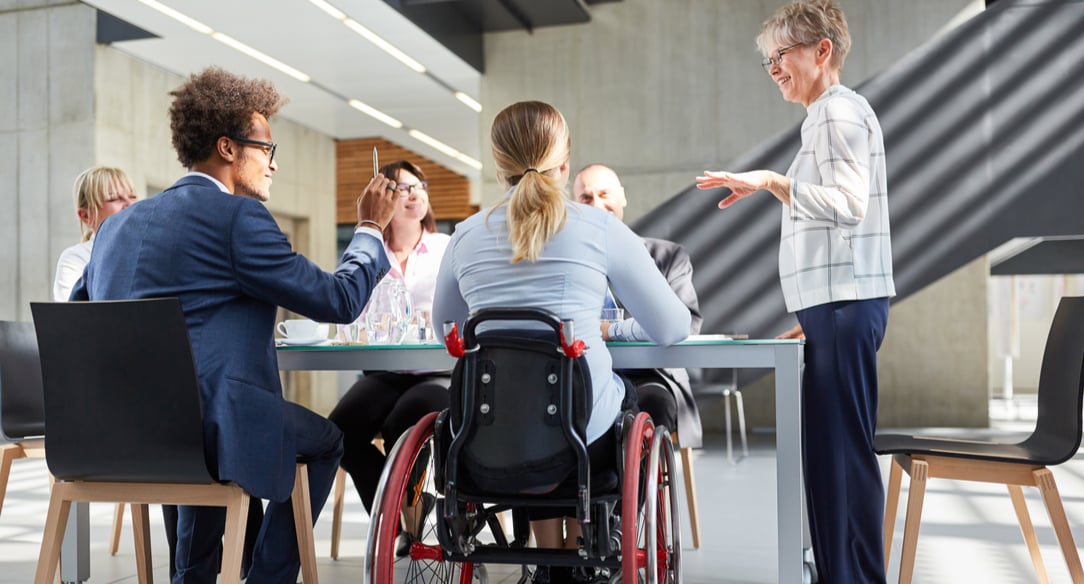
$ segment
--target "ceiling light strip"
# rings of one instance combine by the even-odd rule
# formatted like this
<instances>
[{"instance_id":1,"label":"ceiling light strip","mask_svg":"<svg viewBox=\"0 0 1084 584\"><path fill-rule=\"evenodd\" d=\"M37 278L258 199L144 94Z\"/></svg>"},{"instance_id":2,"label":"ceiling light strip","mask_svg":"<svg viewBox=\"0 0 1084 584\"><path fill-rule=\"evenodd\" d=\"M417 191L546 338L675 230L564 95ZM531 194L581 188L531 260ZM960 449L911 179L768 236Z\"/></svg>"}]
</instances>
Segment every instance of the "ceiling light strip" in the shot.
<instances>
[{"instance_id":1,"label":"ceiling light strip","mask_svg":"<svg viewBox=\"0 0 1084 584\"><path fill-rule=\"evenodd\" d=\"M411 69L418 73L426 73L427 69L420 63L407 55L396 47L361 24L351 18L346 18L343 22L346 26Z\"/></svg>"},{"instance_id":2,"label":"ceiling light strip","mask_svg":"<svg viewBox=\"0 0 1084 584\"><path fill-rule=\"evenodd\" d=\"M324 0L310 0L310 2L334 18L341 21L347 18L346 14Z\"/></svg>"},{"instance_id":3,"label":"ceiling light strip","mask_svg":"<svg viewBox=\"0 0 1084 584\"><path fill-rule=\"evenodd\" d=\"M472 98L472 97L461 91L455 91L454 96L460 101L476 112L480 113L482 110L482 105L477 101Z\"/></svg>"},{"instance_id":4,"label":"ceiling light strip","mask_svg":"<svg viewBox=\"0 0 1084 584\"><path fill-rule=\"evenodd\" d=\"M400 129L404 126L402 122L356 99L349 99L348 104L358 110L396 129Z\"/></svg>"},{"instance_id":5,"label":"ceiling light strip","mask_svg":"<svg viewBox=\"0 0 1084 584\"><path fill-rule=\"evenodd\" d=\"M329 94L346 100L349 105L395 129L404 129L404 123L357 99L347 99L331 89L312 81L310 76L246 44L223 33L214 31L211 27L155 0L138 0L143 4L183 24L292 77L302 82L309 83ZM324 0L309 0L333 17L344 22L348 26L413 69L434 79L453 92L458 99L476 112L481 112L481 105L463 92L455 90L425 70L424 66L409 57L328 3ZM482 164L473 158L416 129L407 129L408 135L477 170L482 169Z\"/></svg>"},{"instance_id":6,"label":"ceiling light strip","mask_svg":"<svg viewBox=\"0 0 1084 584\"><path fill-rule=\"evenodd\" d=\"M311 80L310 76L268 55L222 33L218 32L213 32L211 37L239 51L300 81L307 83Z\"/></svg>"},{"instance_id":7,"label":"ceiling light strip","mask_svg":"<svg viewBox=\"0 0 1084 584\"><path fill-rule=\"evenodd\" d=\"M180 22L201 33L209 35L213 33L213 29L199 21L192 18L154 0L138 0L143 4L155 10Z\"/></svg>"},{"instance_id":8,"label":"ceiling light strip","mask_svg":"<svg viewBox=\"0 0 1084 584\"><path fill-rule=\"evenodd\" d=\"M480 162L464 154L442 142L416 129L409 129L408 134L412 137L434 148L439 151L464 163L479 171L482 167Z\"/></svg>"},{"instance_id":9,"label":"ceiling light strip","mask_svg":"<svg viewBox=\"0 0 1084 584\"><path fill-rule=\"evenodd\" d=\"M314 5L352 30L414 71L426 75L453 93L458 100L476 112L481 112L482 107L480 103L464 92L455 89L436 76L423 65L384 39L325 0L308 0Z\"/></svg>"}]
</instances>

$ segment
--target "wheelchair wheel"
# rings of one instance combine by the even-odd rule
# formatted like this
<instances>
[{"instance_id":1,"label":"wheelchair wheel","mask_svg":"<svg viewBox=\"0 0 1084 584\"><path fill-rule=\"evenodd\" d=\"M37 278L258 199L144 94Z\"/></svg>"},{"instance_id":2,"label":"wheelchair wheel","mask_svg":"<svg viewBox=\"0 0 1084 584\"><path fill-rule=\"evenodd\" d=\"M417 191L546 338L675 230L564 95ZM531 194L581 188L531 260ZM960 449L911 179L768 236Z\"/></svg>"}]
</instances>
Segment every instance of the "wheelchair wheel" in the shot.
<instances>
[{"instance_id":1,"label":"wheelchair wheel","mask_svg":"<svg viewBox=\"0 0 1084 584\"><path fill-rule=\"evenodd\" d=\"M656 429L646 414L638 414L626 436L624 456L624 481L622 488L622 582L629 584L675 584L680 582L680 529L674 512L677 497L674 480L674 455L668 432L663 428Z\"/></svg>"},{"instance_id":2,"label":"wheelchair wheel","mask_svg":"<svg viewBox=\"0 0 1084 584\"><path fill-rule=\"evenodd\" d=\"M389 455L383 471L373 506L374 512L370 519L365 562L366 581L375 584L470 584L475 573L473 564L447 561L437 539L435 501L440 494L435 489L432 451L434 424L437 414L433 413L426 416L400 438ZM484 580L484 570L476 575Z\"/></svg>"}]
</instances>

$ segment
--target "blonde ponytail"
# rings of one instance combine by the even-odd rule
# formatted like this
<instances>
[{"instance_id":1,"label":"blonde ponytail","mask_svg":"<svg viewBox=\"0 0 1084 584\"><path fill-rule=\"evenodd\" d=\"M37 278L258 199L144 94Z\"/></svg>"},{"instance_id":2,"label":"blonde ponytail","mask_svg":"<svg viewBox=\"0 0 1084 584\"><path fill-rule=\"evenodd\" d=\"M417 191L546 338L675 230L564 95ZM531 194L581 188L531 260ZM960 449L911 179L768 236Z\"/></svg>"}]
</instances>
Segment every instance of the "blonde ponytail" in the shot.
<instances>
[{"instance_id":1,"label":"blonde ponytail","mask_svg":"<svg viewBox=\"0 0 1084 584\"><path fill-rule=\"evenodd\" d=\"M565 205L566 197L560 180L561 166L567 163L570 153L570 136L564 119L558 110L545 103L534 101L516 103L502 110L495 119L491 133L492 148L498 176L502 181L515 187L508 203L507 221L510 241L513 248L512 262L537 261L545 242L564 227L567 214Z\"/></svg>"}]
</instances>

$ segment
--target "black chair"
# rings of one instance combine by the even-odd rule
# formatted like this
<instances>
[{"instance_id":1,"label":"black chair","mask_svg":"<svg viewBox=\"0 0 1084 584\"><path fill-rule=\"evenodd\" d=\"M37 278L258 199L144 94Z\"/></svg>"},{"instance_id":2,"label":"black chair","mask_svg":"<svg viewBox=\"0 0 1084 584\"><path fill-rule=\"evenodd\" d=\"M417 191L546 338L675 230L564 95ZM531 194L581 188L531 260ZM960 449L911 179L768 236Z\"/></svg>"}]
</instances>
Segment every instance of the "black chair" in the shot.
<instances>
[{"instance_id":1,"label":"black chair","mask_svg":"<svg viewBox=\"0 0 1084 584\"><path fill-rule=\"evenodd\" d=\"M107 302L31 303L41 359L45 418L49 431L45 438L47 464L57 480L52 487L49 510L35 580L36 584L51 584L71 503L77 501L132 502L139 582L151 582L147 503L224 506L227 511L221 582L239 583L249 495L237 484L216 482L205 460L199 387L185 320L177 298ZM292 497L304 583L317 583L307 476L304 465L298 465Z\"/></svg>"},{"instance_id":2,"label":"black chair","mask_svg":"<svg viewBox=\"0 0 1084 584\"><path fill-rule=\"evenodd\" d=\"M3 505L12 462L17 459L44 456L44 433L45 426L42 396L42 377L33 322L0 321L0 433L9 443L0 445L0 512Z\"/></svg>"},{"instance_id":3,"label":"black chair","mask_svg":"<svg viewBox=\"0 0 1084 584\"><path fill-rule=\"evenodd\" d=\"M1015 444L898 434L878 434L873 442L876 453L893 455L885 510L884 541L886 569L890 553L902 473L907 472L911 476L899 581L907 584L912 578L922 505L928 477L1006 484L1008 488L1034 566L1042 583L1048 580L1021 486L1035 486L1039 488L1073 581L1084 583L1084 572L1050 467L1063 463L1075 455L1081 443L1084 396L1084 297L1065 297L1059 304L1045 347L1038 388L1038 415L1034 432L1023 441Z\"/></svg>"},{"instance_id":4,"label":"black chair","mask_svg":"<svg viewBox=\"0 0 1084 584\"><path fill-rule=\"evenodd\" d=\"M680 532L677 520L673 446L667 428L653 426L648 415L624 412L593 448L613 448L613 462L592 467L590 457L585 437L585 426L590 417L592 389L585 360L564 344L572 338L571 326L549 313L528 309L488 309L471 316L463 330L464 350L452 374L451 408L425 417L396 443L384 468L369 529L366 575L370 582L426 581L431 582L467 581L487 563L607 568L621 572L625 582L680 582ZM527 508L559 507L558 513L576 516L583 533L580 549L527 548ZM496 517L507 509L513 511L513 533L510 541ZM402 516L411 517L409 548L398 545L404 531ZM477 537L487 526L494 537L492 544Z\"/></svg>"},{"instance_id":5,"label":"black chair","mask_svg":"<svg viewBox=\"0 0 1084 584\"><path fill-rule=\"evenodd\" d=\"M33 323L0 321L0 433L10 443L0 446L0 511L3 505L12 461L23 458L44 458L44 411L42 391L41 369ZM124 504L118 504L115 511L110 550L111 556L118 552L124 512Z\"/></svg>"}]
</instances>

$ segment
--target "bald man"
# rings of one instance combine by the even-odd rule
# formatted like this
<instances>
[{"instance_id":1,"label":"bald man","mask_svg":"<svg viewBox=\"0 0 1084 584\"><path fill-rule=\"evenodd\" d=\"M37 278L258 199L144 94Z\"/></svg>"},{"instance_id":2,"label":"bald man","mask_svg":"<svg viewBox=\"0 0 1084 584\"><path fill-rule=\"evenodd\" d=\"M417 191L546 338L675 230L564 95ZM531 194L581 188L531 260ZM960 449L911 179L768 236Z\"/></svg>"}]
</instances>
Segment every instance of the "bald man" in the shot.
<instances>
[{"instance_id":1,"label":"bald man","mask_svg":"<svg viewBox=\"0 0 1084 584\"><path fill-rule=\"evenodd\" d=\"M637 385L640 410L650 414L656 424L678 432L680 447L700 447L702 443L702 429L699 414L685 369L635 369L618 371ZM680 244L660 239L642 238L649 253L673 290L689 309L691 314L690 334L699 334L702 322L697 296L692 281L693 270L688 254ZM622 220L627 201L624 190L617 175L612 169L600 164L591 164L581 170L574 179L573 194L578 202L605 210ZM626 341L649 340L632 317L604 330L605 340ZM614 299L619 306L620 299Z\"/></svg>"}]
</instances>

